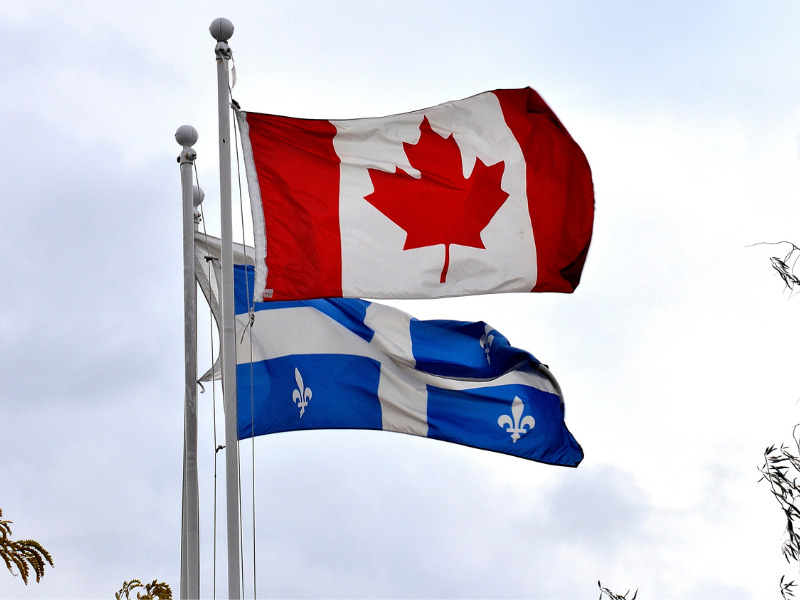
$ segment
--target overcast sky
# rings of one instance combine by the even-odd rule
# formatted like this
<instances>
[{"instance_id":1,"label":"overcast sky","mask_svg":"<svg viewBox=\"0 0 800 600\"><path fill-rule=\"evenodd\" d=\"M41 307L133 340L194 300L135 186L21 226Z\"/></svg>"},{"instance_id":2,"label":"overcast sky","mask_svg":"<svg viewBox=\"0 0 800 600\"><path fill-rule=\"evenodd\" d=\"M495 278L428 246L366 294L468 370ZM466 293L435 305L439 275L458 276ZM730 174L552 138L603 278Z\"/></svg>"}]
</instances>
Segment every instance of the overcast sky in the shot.
<instances>
[{"instance_id":1,"label":"overcast sky","mask_svg":"<svg viewBox=\"0 0 800 600\"><path fill-rule=\"evenodd\" d=\"M417 317L484 320L551 367L565 392L567 424L586 452L579 469L566 469L425 439L380 432L304 432L266 436L243 444L246 596L252 598L255 563L258 597L594 598L598 579L618 593L639 587L639 598L777 598L780 574L792 572L780 555L782 515L757 471L766 445L791 441L792 425L800 421L798 359L800 299L787 296L768 259L781 250L751 243L800 239L800 7L796 2L597 1L459 2L441 1L0 2L3 97L0 103L0 505L16 537L40 540L56 560L40 584L23 582L0 569L0 598L111 598L125 579L160 579L179 589L183 371L183 314L178 125L191 123L200 133L197 164L209 233L218 232L216 69L209 23L221 15L235 23L232 46L239 79L233 94L245 110L327 118L377 116L412 110L498 88L531 86L544 97L586 153L594 174L596 209L594 237L580 286L573 295L528 294L394 303ZM214 460L211 390L201 396L202 595L213 594ZM224 512L219 505L217 591L225 596ZM209 315L200 312L201 371L209 365Z\"/></svg>"}]
</instances>

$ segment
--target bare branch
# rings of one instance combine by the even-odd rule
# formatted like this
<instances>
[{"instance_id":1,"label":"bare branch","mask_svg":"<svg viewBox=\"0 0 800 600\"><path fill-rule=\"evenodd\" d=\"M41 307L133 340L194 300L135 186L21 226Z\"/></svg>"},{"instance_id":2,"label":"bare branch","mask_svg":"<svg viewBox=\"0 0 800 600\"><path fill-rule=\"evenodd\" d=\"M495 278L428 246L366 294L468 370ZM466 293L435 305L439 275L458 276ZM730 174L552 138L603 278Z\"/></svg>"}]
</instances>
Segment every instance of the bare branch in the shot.
<instances>
[{"instance_id":1,"label":"bare branch","mask_svg":"<svg viewBox=\"0 0 800 600\"><path fill-rule=\"evenodd\" d=\"M785 582L785 575L781 577L780 584L780 592L783 600L794 598L794 589L798 584L794 581Z\"/></svg>"},{"instance_id":2,"label":"bare branch","mask_svg":"<svg viewBox=\"0 0 800 600\"><path fill-rule=\"evenodd\" d=\"M786 244L790 247L787 253L783 258L774 256L770 258L772 266L784 282L785 287L792 295L800 290L800 277L794 273L798 260L800 260L800 247L791 242L785 241L779 242L764 242L750 245L777 245Z\"/></svg>"},{"instance_id":3,"label":"bare branch","mask_svg":"<svg viewBox=\"0 0 800 600\"><path fill-rule=\"evenodd\" d=\"M609 600L636 600L638 589L634 591L633 595L630 599L628 598L629 590L623 595L616 594L609 589L602 586L601 582L598 579L598 586L600 589L600 593L599 600L603 600L604 596Z\"/></svg>"},{"instance_id":4,"label":"bare branch","mask_svg":"<svg viewBox=\"0 0 800 600\"><path fill-rule=\"evenodd\" d=\"M800 441L797 436L798 426L794 426L793 435L798 454L794 454L784 443L779 447L772 445L765 450L764 457L764 463L759 469L762 475L762 480L766 480L769 484L771 493L778 503L786 519L785 531L786 537L781 549L783 555L788 562L800 560L800 511L797 506L800 495L800 483L798 479L800 475Z\"/></svg>"}]
</instances>

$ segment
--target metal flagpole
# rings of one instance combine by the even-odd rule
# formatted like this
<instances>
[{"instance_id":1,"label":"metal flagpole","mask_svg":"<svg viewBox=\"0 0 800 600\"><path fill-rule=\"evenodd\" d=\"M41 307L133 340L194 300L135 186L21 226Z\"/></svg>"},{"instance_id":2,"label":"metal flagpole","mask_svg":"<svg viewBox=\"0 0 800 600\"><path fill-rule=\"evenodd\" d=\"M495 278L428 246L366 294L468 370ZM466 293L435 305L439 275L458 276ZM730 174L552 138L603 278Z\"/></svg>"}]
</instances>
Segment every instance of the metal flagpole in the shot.
<instances>
[{"instance_id":1,"label":"metal flagpole","mask_svg":"<svg viewBox=\"0 0 800 600\"><path fill-rule=\"evenodd\" d=\"M225 421L225 445L228 565L228 598L238 600L240 596L239 515L238 446L235 342L233 267L233 246L231 192L230 107L228 68L231 52L227 42L235 30L229 19L219 18L213 21L210 27L211 34L218 42L215 49L217 64L218 86L220 182L221 232L221 261L222 281L221 304L222 320L221 331L222 380L224 399Z\"/></svg>"},{"instance_id":2,"label":"metal flagpole","mask_svg":"<svg viewBox=\"0 0 800 600\"><path fill-rule=\"evenodd\" d=\"M185 373L183 480L180 596L182 600L199 598L199 501L197 451L198 447L197 382L197 342L196 338L197 316L197 298L195 274L194 231L196 227L195 207L202 201L202 192L192 184L192 170L196 154L192 147L197 141L199 135L194 127L184 125L179 127L175 135L176 141L183 147L179 156L183 206L183 238Z\"/></svg>"}]
</instances>

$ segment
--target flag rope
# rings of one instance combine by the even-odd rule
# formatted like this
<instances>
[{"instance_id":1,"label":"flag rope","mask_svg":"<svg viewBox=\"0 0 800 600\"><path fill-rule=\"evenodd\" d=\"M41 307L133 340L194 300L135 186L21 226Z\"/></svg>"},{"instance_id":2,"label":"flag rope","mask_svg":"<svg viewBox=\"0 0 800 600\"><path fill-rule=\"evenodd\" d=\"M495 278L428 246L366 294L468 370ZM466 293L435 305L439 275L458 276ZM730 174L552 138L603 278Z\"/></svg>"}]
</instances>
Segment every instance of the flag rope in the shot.
<instances>
[{"instance_id":1,"label":"flag rope","mask_svg":"<svg viewBox=\"0 0 800 600\"><path fill-rule=\"evenodd\" d=\"M213 452L213 503L212 564L212 598L216 600L216 567L217 545L217 515L218 509L217 496L218 468L217 457L219 449L217 431L217 405L216 382L212 375L211 383L212 408ZM214 319L213 312L209 309L209 336L212 370L215 363L214 340ZM199 205L200 216L205 242L208 248L208 236L202 203ZM213 267L211 259L207 256L206 261L207 272L206 277L208 281L212 280L211 275ZM199 176L195 164L195 182L199 189Z\"/></svg>"},{"instance_id":2,"label":"flag rope","mask_svg":"<svg viewBox=\"0 0 800 600\"><path fill-rule=\"evenodd\" d=\"M241 165L241 158L239 153L240 135L238 120L233 117L234 147L236 153L237 179L239 198L239 207L241 226L241 242L245 257L245 264L247 261L247 247L245 237L245 223ZM251 487L252 529L253 582L253 599L257 599L257 575L256 540L256 507L255 484L255 454L254 447L255 439L251 436ZM250 358L249 362L250 368L250 406L251 432L254 425L254 398L253 355L253 343L252 336L248 336ZM246 296L248 300L250 319L245 329L253 324L255 315L251 299L252 295L249 285L249 281L246 281ZM236 101L231 96L232 104Z\"/></svg>"}]
</instances>

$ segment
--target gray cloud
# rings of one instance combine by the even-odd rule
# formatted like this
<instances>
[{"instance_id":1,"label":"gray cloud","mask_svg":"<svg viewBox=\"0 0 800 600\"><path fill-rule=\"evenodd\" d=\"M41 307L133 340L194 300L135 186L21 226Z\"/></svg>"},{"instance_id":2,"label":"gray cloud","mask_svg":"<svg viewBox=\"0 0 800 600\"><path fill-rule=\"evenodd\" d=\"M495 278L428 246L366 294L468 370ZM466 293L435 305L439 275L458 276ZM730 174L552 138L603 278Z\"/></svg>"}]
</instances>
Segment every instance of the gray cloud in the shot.
<instances>
[{"instance_id":1,"label":"gray cloud","mask_svg":"<svg viewBox=\"0 0 800 600\"><path fill-rule=\"evenodd\" d=\"M312 116L367 116L417 108L495 87L532 85L545 96L583 146L595 171L598 225L583 282L575 296L486 298L403 305L418 317L485 319L552 367L566 392L568 424L588 455L578 470L559 469L427 440L374 432L289 433L257 440L258 578L261 597L596 597L597 578L618 591L640 587L640 597L763 597L778 584L764 575L781 567L768 496L756 484L759 453L794 417L796 308L774 288L767 257L744 249L746 243L790 235L797 218L796 93L796 9L785 5L773 12L685 2L661 9L624 3L505 3L487 9L485 3L345 3L333 9L302 1L230 5L239 82L233 92L247 108ZM183 122L199 127L198 166L210 227L214 227L216 137L213 43L206 29L220 7L211 2L125 6L80 2L64 5L28 3L0 8L0 47L8 57L0 150L0 504L18 536L37 538L54 554L56 565L38 585L0 574L0 597L111 597L125 578L178 580L183 381L182 301L179 180L173 132ZM204 593L211 589L214 445L209 392L201 396L201 495ZM224 590L224 531L219 514L218 590ZM244 489L245 538L249 537L249 490ZM243 443L243 472L247 474L249 445ZM200 354L208 354L203 318Z\"/></svg>"}]
</instances>

